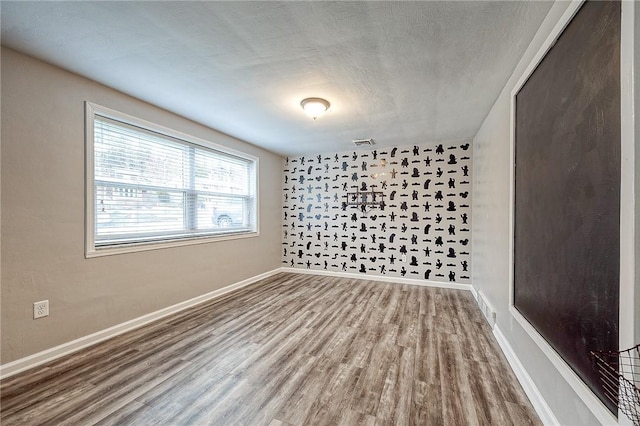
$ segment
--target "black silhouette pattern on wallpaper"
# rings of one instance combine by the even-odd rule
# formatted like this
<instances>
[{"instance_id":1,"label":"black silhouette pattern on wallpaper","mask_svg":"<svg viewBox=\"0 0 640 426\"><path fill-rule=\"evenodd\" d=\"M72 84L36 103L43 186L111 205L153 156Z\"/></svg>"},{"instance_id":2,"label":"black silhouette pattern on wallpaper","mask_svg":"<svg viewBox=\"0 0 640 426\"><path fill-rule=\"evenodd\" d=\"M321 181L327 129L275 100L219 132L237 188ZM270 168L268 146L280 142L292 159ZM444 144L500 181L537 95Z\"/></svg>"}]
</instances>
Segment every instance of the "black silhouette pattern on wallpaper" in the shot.
<instances>
[{"instance_id":1,"label":"black silhouette pattern on wallpaper","mask_svg":"<svg viewBox=\"0 0 640 426\"><path fill-rule=\"evenodd\" d=\"M457 144L420 145L363 151L352 151L312 156L288 157L284 160L283 211L283 265L296 268L391 276L461 283L468 283L470 278L471 202L471 147L469 143Z\"/></svg>"}]
</instances>

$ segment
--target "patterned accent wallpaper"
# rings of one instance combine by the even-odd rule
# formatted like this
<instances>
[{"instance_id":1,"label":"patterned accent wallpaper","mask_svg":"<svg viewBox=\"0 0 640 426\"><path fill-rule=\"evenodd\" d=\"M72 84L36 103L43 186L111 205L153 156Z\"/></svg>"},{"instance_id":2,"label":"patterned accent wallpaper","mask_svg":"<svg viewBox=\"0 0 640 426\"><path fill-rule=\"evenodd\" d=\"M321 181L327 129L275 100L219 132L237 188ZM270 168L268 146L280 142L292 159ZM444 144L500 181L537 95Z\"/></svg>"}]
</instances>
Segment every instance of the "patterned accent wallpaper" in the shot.
<instances>
[{"instance_id":1,"label":"patterned accent wallpaper","mask_svg":"<svg viewBox=\"0 0 640 426\"><path fill-rule=\"evenodd\" d=\"M283 265L288 267L462 283L470 283L471 259L471 143L420 145L344 152L285 158L283 178Z\"/></svg>"}]
</instances>

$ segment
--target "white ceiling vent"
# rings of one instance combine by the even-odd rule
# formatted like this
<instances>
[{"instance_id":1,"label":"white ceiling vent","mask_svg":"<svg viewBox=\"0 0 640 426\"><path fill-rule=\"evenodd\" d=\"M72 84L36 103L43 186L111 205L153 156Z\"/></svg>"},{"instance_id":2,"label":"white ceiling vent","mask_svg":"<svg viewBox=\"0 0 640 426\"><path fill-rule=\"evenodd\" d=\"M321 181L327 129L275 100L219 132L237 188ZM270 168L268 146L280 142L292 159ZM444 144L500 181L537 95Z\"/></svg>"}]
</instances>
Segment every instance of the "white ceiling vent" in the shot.
<instances>
[{"instance_id":1,"label":"white ceiling vent","mask_svg":"<svg viewBox=\"0 0 640 426\"><path fill-rule=\"evenodd\" d=\"M355 139L351 141L357 146L369 145L368 146L374 145L374 142L372 138L367 138L369 139Z\"/></svg>"}]
</instances>

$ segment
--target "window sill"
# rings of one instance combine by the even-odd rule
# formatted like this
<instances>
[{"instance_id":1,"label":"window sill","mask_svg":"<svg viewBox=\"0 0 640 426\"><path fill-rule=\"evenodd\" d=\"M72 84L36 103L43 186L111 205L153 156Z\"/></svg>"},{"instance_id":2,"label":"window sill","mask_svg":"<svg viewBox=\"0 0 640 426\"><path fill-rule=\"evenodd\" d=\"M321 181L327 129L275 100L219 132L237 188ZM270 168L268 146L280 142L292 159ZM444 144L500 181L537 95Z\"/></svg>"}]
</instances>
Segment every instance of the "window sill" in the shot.
<instances>
[{"instance_id":1,"label":"window sill","mask_svg":"<svg viewBox=\"0 0 640 426\"><path fill-rule=\"evenodd\" d=\"M243 232L218 235L209 235L183 238L171 240L153 241L147 241L138 243L116 244L107 246L87 248L85 252L85 258L91 258L114 255L162 249L223 241L257 237L259 236L259 231L250 231L248 232Z\"/></svg>"}]
</instances>

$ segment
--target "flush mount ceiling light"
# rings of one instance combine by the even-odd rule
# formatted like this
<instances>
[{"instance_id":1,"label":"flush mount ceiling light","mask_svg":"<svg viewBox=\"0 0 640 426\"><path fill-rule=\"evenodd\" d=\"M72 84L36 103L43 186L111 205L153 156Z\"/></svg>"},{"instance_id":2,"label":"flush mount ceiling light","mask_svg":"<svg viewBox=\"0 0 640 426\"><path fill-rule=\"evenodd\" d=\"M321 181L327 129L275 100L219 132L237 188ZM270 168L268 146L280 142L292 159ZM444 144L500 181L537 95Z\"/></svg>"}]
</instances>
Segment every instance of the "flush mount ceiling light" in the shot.
<instances>
[{"instance_id":1,"label":"flush mount ceiling light","mask_svg":"<svg viewBox=\"0 0 640 426\"><path fill-rule=\"evenodd\" d=\"M307 115L315 120L326 112L330 106L330 104L327 100L320 98L307 98L302 100L300 104L303 109Z\"/></svg>"}]
</instances>

